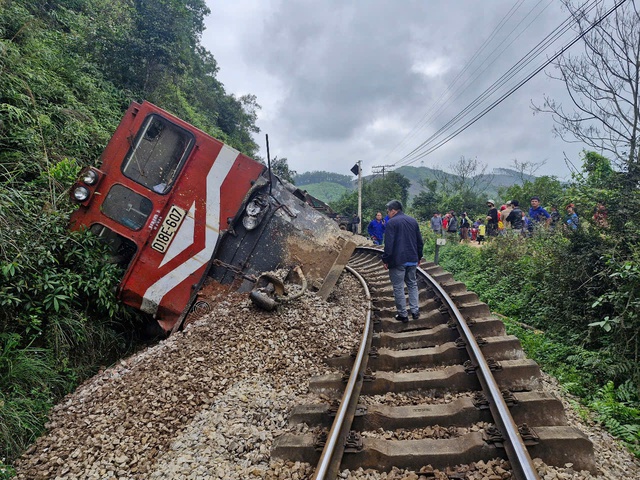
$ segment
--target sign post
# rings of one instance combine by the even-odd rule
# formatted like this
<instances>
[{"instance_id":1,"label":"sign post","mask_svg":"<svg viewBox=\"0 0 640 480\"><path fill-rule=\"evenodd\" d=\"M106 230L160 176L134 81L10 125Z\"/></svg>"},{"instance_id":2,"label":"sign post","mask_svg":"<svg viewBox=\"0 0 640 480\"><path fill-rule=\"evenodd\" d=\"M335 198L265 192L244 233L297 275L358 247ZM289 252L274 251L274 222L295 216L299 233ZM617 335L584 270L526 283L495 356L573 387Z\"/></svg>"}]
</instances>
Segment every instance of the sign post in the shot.
<instances>
[{"instance_id":1,"label":"sign post","mask_svg":"<svg viewBox=\"0 0 640 480\"><path fill-rule=\"evenodd\" d=\"M351 171L354 175L358 175L358 217L359 221L357 225L357 233L359 234L361 233L362 217L362 172L361 165L362 161L360 160L352 167Z\"/></svg>"},{"instance_id":2,"label":"sign post","mask_svg":"<svg viewBox=\"0 0 640 480\"><path fill-rule=\"evenodd\" d=\"M441 245L445 245L446 243L446 239L444 238L436 238L436 243L434 257L434 263L437 265L439 261L439 250Z\"/></svg>"}]
</instances>

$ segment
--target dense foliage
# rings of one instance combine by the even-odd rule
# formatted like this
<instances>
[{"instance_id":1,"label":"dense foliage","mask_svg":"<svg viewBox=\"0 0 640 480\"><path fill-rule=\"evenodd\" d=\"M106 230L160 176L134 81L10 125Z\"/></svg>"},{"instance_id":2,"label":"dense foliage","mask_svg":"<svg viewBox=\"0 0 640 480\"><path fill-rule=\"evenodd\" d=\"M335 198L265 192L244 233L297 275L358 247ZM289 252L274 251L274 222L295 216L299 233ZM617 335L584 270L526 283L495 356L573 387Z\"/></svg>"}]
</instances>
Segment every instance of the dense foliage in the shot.
<instances>
[{"instance_id":1,"label":"dense foliage","mask_svg":"<svg viewBox=\"0 0 640 480\"><path fill-rule=\"evenodd\" d=\"M324 183L334 183L342 186L350 190L354 188L357 182L353 177L332 172L320 171L312 171L297 174L293 177L294 183L298 186L303 186L311 184Z\"/></svg>"},{"instance_id":2,"label":"dense foliage","mask_svg":"<svg viewBox=\"0 0 640 480\"><path fill-rule=\"evenodd\" d=\"M391 172L381 177L377 177L370 180L363 179L362 188L362 223L366 224L373 219L378 211L385 212L385 207L388 202L393 199L400 200L405 206L407 203L410 181L402 175L395 172ZM340 199L330 203L332 209L344 215L352 215L358 212L358 191L346 192Z\"/></svg>"},{"instance_id":3,"label":"dense foliage","mask_svg":"<svg viewBox=\"0 0 640 480\"><path fill-rule=\"evenodd\" d=\"M629 188L630 174L612 171L608 160L594 153L586 153L583 171L574 177L572 184L560 189L556 198L560 204L574 202L582 220L578 230L559 228L552 232L543 228L527 238L510 235L496 238L481 249L450 244L440 252L441 263L471 289L477 291L493 310L536 329L538 335L525 335L523 340L534 358L559 378L570 392L580 396L598 413L600 419L614 433L621 437L636 454L640 454L640 298L640 250L638 243L640 232L640 195L637 188ZM599 202L605 202L606 216L594 215L594 209ZM433 249L433 242L429 241L427 249Z\"/></svg>"},{"instance_id":4,"label":"dense foliage","mask_svg":"<svg viewBox=\"0 0 640 480\"><path fill-rule=\"evenodd\" d=\"M67 199L67 190L82 167L95 163L130 101L150 100L247 154L254 155L258 150L251 133L258 131L255 125L257 104L254 96L238 98L228 94L216 78L217 66L214 57L199 44L208 8L203 0L65 0L54 2L43 0L0 0L0 475L4 475L1 459L12 459L41 432L50 406L100 367L134 347L132 334L145 319L116 302L113 292L122 274L115 265L110 265L100 244L87 233L68 233L67 224L72 207Z\"/></svg>"}]
</instances>

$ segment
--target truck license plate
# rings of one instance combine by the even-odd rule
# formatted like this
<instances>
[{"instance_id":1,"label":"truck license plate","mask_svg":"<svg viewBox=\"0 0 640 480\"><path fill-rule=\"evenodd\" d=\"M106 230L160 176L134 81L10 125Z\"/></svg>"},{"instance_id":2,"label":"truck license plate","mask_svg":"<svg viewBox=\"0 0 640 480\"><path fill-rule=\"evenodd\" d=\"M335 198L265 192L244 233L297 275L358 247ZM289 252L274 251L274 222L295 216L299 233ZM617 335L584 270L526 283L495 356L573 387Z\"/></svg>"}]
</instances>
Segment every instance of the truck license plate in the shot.
<instances>
[{"instance_id":1,"label":"truck license plate","mask_svg":"<svg viewBox=\"0 0 640 480\"><path fill-rule=\"evenodd\" d=\"M186 215L186 211L173 205L170 210L159 229L151 246L154 249L161 253L165 253L175 234Z\"/></svg>"}]
</instances>

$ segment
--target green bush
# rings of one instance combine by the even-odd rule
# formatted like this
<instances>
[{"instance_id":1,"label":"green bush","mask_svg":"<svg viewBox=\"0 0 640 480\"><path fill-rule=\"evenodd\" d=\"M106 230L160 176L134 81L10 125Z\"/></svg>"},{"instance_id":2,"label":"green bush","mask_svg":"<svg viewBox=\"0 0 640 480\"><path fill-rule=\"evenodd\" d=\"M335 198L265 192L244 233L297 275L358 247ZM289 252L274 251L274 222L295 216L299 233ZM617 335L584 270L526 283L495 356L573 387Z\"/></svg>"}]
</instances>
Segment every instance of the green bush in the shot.
<instances>
[{"instance_id":1,"label":"green bush","mask_svg":"<svg viewBox=\"0 0 640 480\"><path fill-rule=\"evenodd\" d=\"M55 398L55 390L63 385L63 378L52 366L47 357L48 353L46 349L24 346L20 335L2 333L0 337L0 439L3 446L2 455L13 456L28 446L42 430L45 417Z\"/></svg>"},{"instance_id":2,"label":"green bush","mask_svg":"<svg viewBox=\"0 0 640 480\"><path fill-rule=\"evenodd\" d=\"M9 462L42 431L49 406L98 369L130 351L142 317L115 300L114 291L123 273L109 262L104 246L88 232L68 232L68 218L72 210L67 191L82 166L98 165L99 157L131 100L150 100L251 156L259 150L251 135L255 133L258 105L252 94L237 98L226 93L216 76L218 67L214 57L198 43L208 9L204 1L192 2L188 8L176 1L157 8L156 2L111 2L107 0L79 0L52 2L37 0L7 0L0 10L0 449L0 457ZM0 479L11 475L10 467L0 462Z\"/></svg>"},{"instance_id":3,"label":"green bush","mask_svg":"<svg viewBox=\"0 0 640 480\"><path fill-rule=\"evenodd\" d=\"M597 418L635 453L639 452L640 430L637 353L633 333L638 331L636 291L640 291L637 263L606 253L611 251L613 239L584 229L577 232L540 232L529 238L504 236L492 239L482 249L456 243L446 245L440 252L440 264L462 281L496 312L506 316L507 331L519 337L527 354L539 363L543 369L557 377L567 391L582 398L585 403L597 413ZM637 249L631 248L626 252L636 259Z\"/></svg>"},{"instance_id":4,"label":"green bush","mask_svg":"<svg viewBox=\"0 0 640 480\"><path fill-rule=\"evenodd\" d=\"M96 371L99 365L116 358L128 351L137 316L115 299L113 291L123 273L118 267L109 263L105 245L88 232L68 232L68 219L71 207L64 195L63 185L68 185L78 172L78 165L68 160L63 160L30 182L0 189L0 348L0 457L14 458L42 431L48 410L56 400L73 389L80 382Z\"/></svg>"}]
</instances>

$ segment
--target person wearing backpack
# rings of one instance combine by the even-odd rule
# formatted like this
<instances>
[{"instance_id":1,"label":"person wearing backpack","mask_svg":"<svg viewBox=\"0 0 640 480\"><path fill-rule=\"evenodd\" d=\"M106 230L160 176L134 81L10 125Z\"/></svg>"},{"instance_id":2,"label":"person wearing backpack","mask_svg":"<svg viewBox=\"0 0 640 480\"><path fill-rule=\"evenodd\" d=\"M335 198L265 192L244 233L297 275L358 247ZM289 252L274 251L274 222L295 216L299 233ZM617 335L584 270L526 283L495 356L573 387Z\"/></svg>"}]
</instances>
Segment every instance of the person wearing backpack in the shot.
<instances>
[{"instance_id":1,"label":"person wearing backpack","mask_svg":"<svg viewBox=\"0 0 640 480\"><path fill-rule=\"evenodd\" d=\"M512 200L511 204L513 208L507 217L505 221L511 225L511 229L514 235L522 234L524 230L524 226L523 213L519 206L518 200Z\"/></svg>"}]
</instances>

